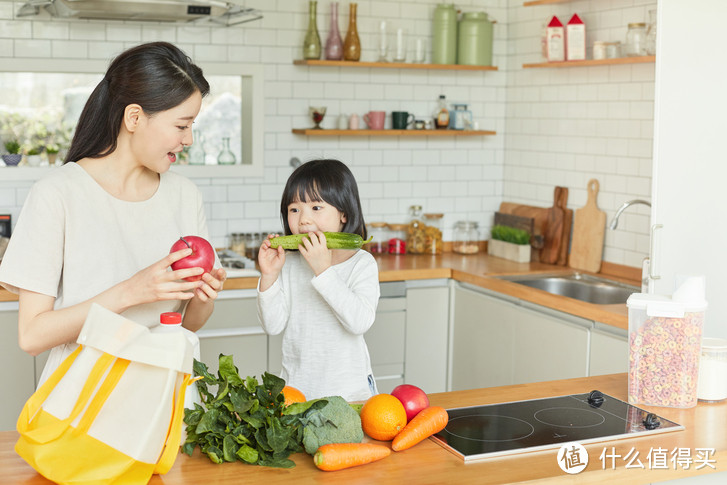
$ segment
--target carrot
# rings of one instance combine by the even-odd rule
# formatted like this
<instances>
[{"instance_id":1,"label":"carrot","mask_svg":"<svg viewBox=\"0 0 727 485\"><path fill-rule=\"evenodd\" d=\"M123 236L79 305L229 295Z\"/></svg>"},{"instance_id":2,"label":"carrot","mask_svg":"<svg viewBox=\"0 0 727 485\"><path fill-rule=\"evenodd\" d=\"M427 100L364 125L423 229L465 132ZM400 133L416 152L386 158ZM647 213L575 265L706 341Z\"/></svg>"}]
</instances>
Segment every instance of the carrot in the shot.
<instances>
[{"instance_id":1,"label":"carrot","mask_svg":"<svg viewBox=\"0 0 727 485\"><path fill-rule=\"evenodd\" d=\"M314 455L314 464L320 469L326 471L334 471L365 464L382 459L390 455L391 451L387 446L369 443L337 443L320 446Z\"/></svg>"},{"instance_id":2,"label":"carrot","mask_svg":"<svg viewBox=\"0 0 727 485\"><path fill-rule=\"evenodd\" d=\"M429 406L418 413L393 439L391 448L395 451L404 451L445 428L448 422L448 413L444 408L437 406Z\"/></svg>"}]
</instances>

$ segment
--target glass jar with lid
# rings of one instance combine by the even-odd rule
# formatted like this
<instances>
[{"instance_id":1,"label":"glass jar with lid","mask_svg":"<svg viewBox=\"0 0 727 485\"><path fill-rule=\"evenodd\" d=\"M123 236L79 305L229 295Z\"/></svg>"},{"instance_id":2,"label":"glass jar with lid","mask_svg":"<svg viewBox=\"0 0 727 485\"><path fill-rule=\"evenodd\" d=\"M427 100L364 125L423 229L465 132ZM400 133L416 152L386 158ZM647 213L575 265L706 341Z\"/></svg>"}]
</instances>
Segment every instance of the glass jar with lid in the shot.
<instances>
[{"instance_id":1,"label":"glass jar with lid","mask_svg":"<svg viewBox=\"0 0 727 485\"><path fill-rule=\"evenodd\" d=\"M368 230L368 236L372 238L371 242L367 243L365 249L374 254L383 254L388 253L389 233L388 225L384 222L370 222Z\"/></svg>"},{"instance_id":2,"label":"glass jar with lid","mask_svg":"<svg viewBox=\"0 0 727 485\"><path fill-rule=\"evenodd\" d=\"M429 254L441 254L443 251L442 222L443 214L439 213L428 213L423 215L424 253Z\"/></svg>"},{"instance_id":3,"label":"glass jar with lid","mask_svg":"<svg viewBox=\"0 0 727 485\"><path fill-rule=\"evenodd\" d=\"M454 227L453 244L452 250L457 253L464 254L474 254L479 252L479 240L478 223L473 221L457 221Z\"/></svg>"},{"instance_id":4,"label":"glass jar with lid","mask_svg":"<svg viewBox=\"0 0 727 485\"><path fill-rule=\"evenodd\" d=\"M626 56L646 56L646 23L629 23L626 38Z\"/></svg>"},{"instance_id":5,"label":"glass jar with lid","mask_svg":"<svg viewBox=\"0 0 727 485\"><path fill-rule=\"evenodd\" d=\"M407 250L407 231L409 226L406 224L388 224L388 253L396 255L402 254L406 254Z\"/></svg>"},{"instance_id":6,"label":"glass jar with lid","mask_svg":"<svg viewBox=\"0 0 727 485\"><path fill-rule=\"evenodd\" d=\"M422 207L421 205L413 205L409 207L408 221L406 232L407 253L420 254L424 252L424 243Z\"/></svg>"}]
</instances>

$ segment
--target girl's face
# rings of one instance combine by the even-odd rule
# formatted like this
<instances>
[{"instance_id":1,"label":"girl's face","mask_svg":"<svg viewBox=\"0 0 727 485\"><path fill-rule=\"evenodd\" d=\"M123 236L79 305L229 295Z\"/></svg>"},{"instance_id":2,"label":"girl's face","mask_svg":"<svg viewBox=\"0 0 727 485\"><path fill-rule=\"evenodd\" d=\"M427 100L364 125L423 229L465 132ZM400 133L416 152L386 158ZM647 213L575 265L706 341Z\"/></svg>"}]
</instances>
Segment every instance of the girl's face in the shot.
<instances>
[{"instance_id":1,"label":"girl's face","mask_svg":"<svg viewBox=\"0 0 727 485\"><path fill-rule=\"evenodd\" d=\"M319 230L323 232L340 232L346 221L346 216L335 207L323 201L315 201L309 200L305 203L297 199L294 202L288 205L287 220L292 234L297 234L306 233Z\"/></svg>"},{"instance_id":2,"label":"girl's face","mask_svg":"<svg viewBox=\"0 0 727 485\"><path fill-rule=\"evenodd\" d=\"M193 141L192 132L192 125L201 108L202 97L199 92L195 92L181 104L168 110L157 113L151 117L143 113L139 119L139 125L134 133L132 149L140 164L158 173L166 172L177 159L177 154L182 151L184 145L191 145Z\"/></svg>"}]
</instances>

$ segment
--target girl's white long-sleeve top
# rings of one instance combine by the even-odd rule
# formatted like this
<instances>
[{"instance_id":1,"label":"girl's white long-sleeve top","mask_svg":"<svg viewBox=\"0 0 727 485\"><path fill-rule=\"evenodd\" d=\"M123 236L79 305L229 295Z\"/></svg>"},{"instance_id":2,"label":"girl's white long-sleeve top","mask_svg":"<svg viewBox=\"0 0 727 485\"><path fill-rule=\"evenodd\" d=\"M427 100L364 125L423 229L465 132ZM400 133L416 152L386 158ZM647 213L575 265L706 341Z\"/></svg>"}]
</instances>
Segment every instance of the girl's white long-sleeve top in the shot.
<instances>
[{"instance_id":1,"label":"girl's white long-sleeve top","mask_svg":"<svg viewBox=\"0 0 727 485\"><path fill-rule=\"evenodd\" d=\"M282 377L288 384L301 390L308 399L338 395L349 401L365 400L372 395L368 380L372 373L370 359L364 335L374 322L380 292L377 265L372 255L363 250L359 250L347 260L332 266L316 277L305 260L298 252L287 252L285 264L276 282L264 292L258 291L257 305L260 322L267 333L274 336L284 331L282 349Z\"/></svg>"}]
</instances>

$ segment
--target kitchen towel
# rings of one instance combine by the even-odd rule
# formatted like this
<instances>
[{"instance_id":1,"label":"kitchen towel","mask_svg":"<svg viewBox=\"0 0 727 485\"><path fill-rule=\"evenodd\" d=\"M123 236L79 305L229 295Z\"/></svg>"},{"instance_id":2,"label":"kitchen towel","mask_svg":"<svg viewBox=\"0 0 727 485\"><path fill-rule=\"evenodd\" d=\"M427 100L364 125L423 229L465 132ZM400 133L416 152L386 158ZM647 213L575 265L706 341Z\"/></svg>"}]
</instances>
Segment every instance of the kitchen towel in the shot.
<instances>
[{"instance_id":1,"label":"kitchen towel","mask_svg":"<svg viewBox=\"0 0 727 485\"><path fill-rule=\"evenodd\" d=\"M184 395L192 373L193 347L182 333L152 333L147 327L135 323L94 303L91 308L77 341L80 345L27 401L18 419L17 426L20 436L14 450L37 471L48 479L61 484L147 484L153 474L164 474L171 468L178 454L184 409Z\"/></svg>"}]
</instances>

